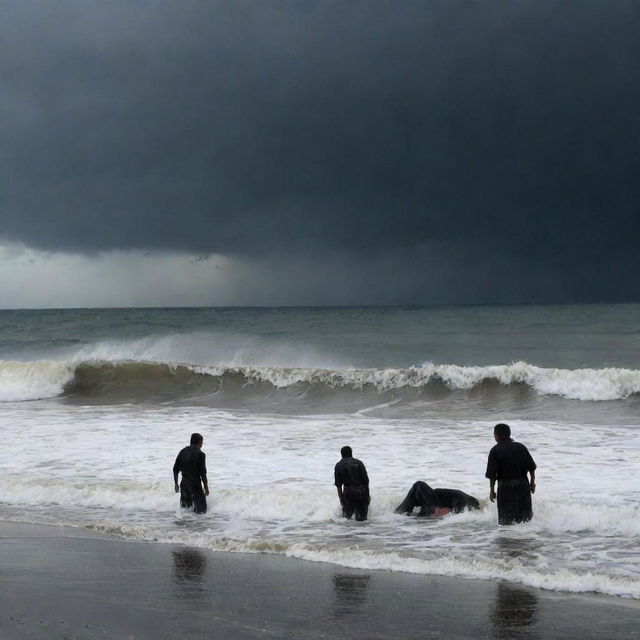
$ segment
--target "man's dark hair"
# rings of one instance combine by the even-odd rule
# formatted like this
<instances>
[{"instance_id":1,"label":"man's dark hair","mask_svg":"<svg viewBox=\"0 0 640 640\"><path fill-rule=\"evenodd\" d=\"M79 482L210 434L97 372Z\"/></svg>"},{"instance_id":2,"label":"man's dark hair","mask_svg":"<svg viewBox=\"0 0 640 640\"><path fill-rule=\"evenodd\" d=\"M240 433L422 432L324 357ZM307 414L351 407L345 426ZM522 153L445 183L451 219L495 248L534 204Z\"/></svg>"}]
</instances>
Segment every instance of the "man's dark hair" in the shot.
<instances>
[{"instance_id":1,"label":"man's dark hair","mask_svg":"<svg viewBox=\"0 0 640 640\"><path fill-rule=\"evenodd\" d=\"M345 446L341 448L341 455L343 458L352 457L352 448L349 446Z\"/></svg>"},{"instance_id":2,"label":"man's dark hair","mask_svg":"<svg viewBox=\"0 0 640 640\"><path fill-rule=\"evenodd\" d=\"M511 435L511 431L509 425L503 423L495 424L494 430L494 434L501 440L508 439Z\"/></svg>"},{"instance_id":3,"label":"man's dark hair","mask_svg":"<svg viewBox=\"0 0 640 640\"><path fill-rule=\"evenodd\" d=\"M202 443L203 441L203 437L201 434L197 433L192 433L190 439L190 445L197 445Z\"/></svg>"}]
</instances>

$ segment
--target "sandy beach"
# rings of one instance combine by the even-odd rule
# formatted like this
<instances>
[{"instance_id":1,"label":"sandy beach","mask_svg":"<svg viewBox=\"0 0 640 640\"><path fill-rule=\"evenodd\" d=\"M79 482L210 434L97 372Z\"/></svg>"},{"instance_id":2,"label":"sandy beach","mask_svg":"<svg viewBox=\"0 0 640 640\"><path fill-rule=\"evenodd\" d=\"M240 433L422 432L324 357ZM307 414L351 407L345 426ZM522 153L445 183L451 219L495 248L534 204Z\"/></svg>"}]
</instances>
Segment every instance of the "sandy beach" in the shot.
<instances>
[{"instance_id":1,"label":"sandy beach","mask_svg":"<svg viewBox=\"0 0 640 640\"><path fill-rule=\"evenodd\" d=\"M601 596L561 594L511 584L375 571L353 570L328 564L307 562L275 555L225 554L190 547L127 541L80 529L0 523L0 636L4 639L88 640L96 638L145 639L217 638L222 639L291 638L301 639L358 637L387 639L430 638L541 638L637 638L640 602Z\"/></svg>"}]
</instances>

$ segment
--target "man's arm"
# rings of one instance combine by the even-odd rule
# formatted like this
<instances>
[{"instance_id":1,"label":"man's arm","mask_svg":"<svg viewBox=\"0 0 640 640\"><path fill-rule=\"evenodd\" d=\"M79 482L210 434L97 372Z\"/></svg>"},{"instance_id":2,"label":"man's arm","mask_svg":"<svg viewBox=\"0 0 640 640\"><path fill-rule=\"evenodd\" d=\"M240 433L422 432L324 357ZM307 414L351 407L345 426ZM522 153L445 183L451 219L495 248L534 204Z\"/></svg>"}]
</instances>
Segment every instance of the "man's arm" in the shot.
<instances>
[{"instance_id":1,"label":"man's arm","mask_svg":"<svg viewBox=\"0 0 640 640\"><path fill-rule=\"evenodd\" d=\"M489 479L490 483L490 493L489 497L491 502L495 502L496 496L495 488L495 484L497 477L497 465L493 448L489 453L486 472L485 477Z\"/></svg>"},{"instance_id":2,"label":"man's arm","mask_svg":"<svg viewBox=\"0 0 640 640\"><path fill-rule=\"evenodd\" d=\"M206 459L206 454L203 452L201 452L201 467L200 476L203 484L205 496L209 496L209 491L207 478Z\"/></svg>"},{"instance_id":3,"label":"man's arm","mask_svg":"<svg viewBox=\"0 0 640 640\"><path fill-rule=\"evenodd\" d=\"M535 471L537 466L531 455L529 451L525 446L524 448L526 456L527 469L530 475L530 489L532 494L535 493L536 486L535 475Z\"/></svg>"},{"instance_id":4,"label":"man's arm","mask_svg":"<svg viewBox=\"0 0 640 640\"><path fill-rule=\"evenodd\" d=\"M173 469L174 485L174 489L177 494L180 490L178 482L178 475L180 470L179 457L178 455L174 464Z\"/></svg>"},{"instance_id":5,"label":"man's arm","mask_svg":"<svg viewBox=\"0 0 640 640\"><path fill-rule=\"evenodd\" d=\"M369 479L365 465L361 462L361 468L363 477L363 481L366 487L370 486L369 485Z\"/></svg>"},{"instance_id":6,"label":"man's arm","mask_svg":"<svg viewBox=\"0 0 640 640\"><path fill-rule=\"evenodd\" d=\"M370 502L369 480L365 465L361 463L364 484L366 488L366 494L369 501Z\"/></svg>"},{"instance_id":7,"label":"man's arm","mask_svg":"<svg viewBox=\"0 0 640 640\"><path fill-rule=\"evenodd\" d=\"M343 505L343 488L342 490L343 483L341 475L339 469L339 463L334 466L334 484L335 484L339 500L341 505Z\"/></svg>"}]
</instances>

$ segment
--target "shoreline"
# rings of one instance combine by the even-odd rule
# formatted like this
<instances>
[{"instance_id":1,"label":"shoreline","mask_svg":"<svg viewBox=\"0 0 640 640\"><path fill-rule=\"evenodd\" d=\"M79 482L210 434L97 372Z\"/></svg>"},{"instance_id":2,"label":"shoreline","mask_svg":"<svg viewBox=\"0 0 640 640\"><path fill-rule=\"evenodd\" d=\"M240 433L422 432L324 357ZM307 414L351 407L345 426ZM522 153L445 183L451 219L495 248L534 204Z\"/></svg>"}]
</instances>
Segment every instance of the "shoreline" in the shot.
<instances>
[{"instance_id":1,"label":"shoreline","mask_svg":"<svg viewBox=\"0 0 640 640\"><path fill-rule=\"evenodd\" d=\"M597 594L575 594L542 590L513 583L357 569L269 554L225 553L181 545L128 540L84 529L0 521L0 636L5 639L90 640L96 638L167 640L176 638L234 640L265 638L307 639L357 637L390 640L404 638L565 638L572 635L586 639L613 637L621 640L637 638L640 601Z\"/></svg>"}]
</instances>

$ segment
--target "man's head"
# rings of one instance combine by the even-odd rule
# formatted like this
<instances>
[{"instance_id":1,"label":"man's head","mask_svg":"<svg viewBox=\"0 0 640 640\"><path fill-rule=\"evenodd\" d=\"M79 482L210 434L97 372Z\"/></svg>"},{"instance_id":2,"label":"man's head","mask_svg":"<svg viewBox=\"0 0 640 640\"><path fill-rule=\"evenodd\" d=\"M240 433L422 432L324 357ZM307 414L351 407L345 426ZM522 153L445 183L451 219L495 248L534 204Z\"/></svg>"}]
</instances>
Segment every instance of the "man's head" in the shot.
<instances>
[{"instance_id":1,"label":"man's head","mask_svg":"<svg viewBox=\"0 0 640 640\"><path fill-rule=\"evenodd\" d=\"M497 443L507 439L511 437L511 431L508 425L503 423L495 424L494 431L494 437Z\"/></svg>"},{"instance_id":2,"label":"man's head","mask_svg":"<svg viewBox=\"0 0 640 640\"><path fill-rule=\"evenodd\" d=\"M350 446L345 446L341 448L341 454L342 458L348 458L352 457L352 450Z\"/></svg>"},{"instance_id":3,"label":"man's head","mask_svg":"<svg viewBox=\"0 0 640 640\"><path fill-rule=\"evenodd\" d=\"M192 433L191 436L190 441L190 445L192 445L198 447L202 447L203 441L203 437L201 434L197 433Z\"/></svg>"}]
</instances>

